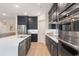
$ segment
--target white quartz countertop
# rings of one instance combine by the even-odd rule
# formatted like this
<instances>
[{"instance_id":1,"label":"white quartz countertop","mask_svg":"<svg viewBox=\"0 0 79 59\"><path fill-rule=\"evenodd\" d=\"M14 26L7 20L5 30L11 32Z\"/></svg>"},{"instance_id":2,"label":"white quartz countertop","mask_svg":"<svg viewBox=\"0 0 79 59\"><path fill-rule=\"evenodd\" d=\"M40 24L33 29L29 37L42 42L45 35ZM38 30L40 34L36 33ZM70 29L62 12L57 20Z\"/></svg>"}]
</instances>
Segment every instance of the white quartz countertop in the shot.
<instances>
[{"instance_id":1,"label":"white quartz countertop","mask_svg":"<svg viewBox=\"0 0 79 59\"><path fill-rule=\"evenodd\" d=\"M26 38L30 36L31 35L13 35L15 36L11 36L0 38L0 56L18 56L18 47L19 43L25 39ZM21 38L20 36L25 36Z\"/></svg>"},{"instance_id":2,"label":"white quartz countertop","mask_svg":"<svg viewBox=\"0 0 79 59\"><path fill-rule=\"evenodd\" d=\"M2 41L7 42L11 41L9 42L16 42L17 44L26 38L30 36L31 35L13 35L15 36L11 36L0 38L0 44L1 42ZM24 36L25 37L20 37L20 36Z\"/></svg>"},{"instance_id":3,"label":"white quartz countertop","mask_svg":"<svg viewBox=\"0 0 79 59\"><path fill-rule=\"evenodd\" d=\"M58 39L57 35L52 35L46 34L47 36L51 38L51 39L57 43L58 43Z\"/></svg>"}]
</instances>

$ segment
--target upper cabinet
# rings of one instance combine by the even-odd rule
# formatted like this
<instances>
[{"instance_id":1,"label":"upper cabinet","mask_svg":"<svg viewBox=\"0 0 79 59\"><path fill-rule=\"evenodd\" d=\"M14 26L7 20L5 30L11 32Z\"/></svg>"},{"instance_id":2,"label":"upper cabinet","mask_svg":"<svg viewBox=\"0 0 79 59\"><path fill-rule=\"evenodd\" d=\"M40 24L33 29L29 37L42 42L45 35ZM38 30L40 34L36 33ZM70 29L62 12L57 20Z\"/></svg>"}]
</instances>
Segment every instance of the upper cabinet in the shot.
<instances>
[{"instance_id":1,"label":"upper cabinet","mask_svg":"<svg viewBox=\"0 0 79 59\"><path fill-rule=\"evenodd\" d=\"M49 29L56 29L56 24L49 24Z\"/></svg>"},{"instance_id":2,"label":"upper cabinet","mask_svg":"<svg viewBox=\"0 0 79 59\"><path fill-rule=\"evenodd\" d=\"M38 24L36 23L38 23L37 18L38 20L37 16L17 16L17 24L20 25L27 25L27 29L37 29L38 28Z\"/></svg>"},{"instance_id":3,"label":"upper cabinet","mask_svg":"<svg viewBox=\"0 0 79 59\"><path fill-rule=\"evenodd\" d=\"M49 29L56 29L57 28L58 16L58 11L59 11L58 7L58 3L53 3L51 8L48 13L49 19Z\"/></svg>"},{"instance_id":4,"label":"upper cabinet","mask_svg":"<svg viewBox=\"0 0 79 59\"><path fill-rule=\"evenodd\" d=\"M70 22L68 23L62 24L62 31L71 31L71 23Z\"/></svg>"},{"instance_id":5,"label":"upper cabinet","mask_svg":"<svg viewBox=\"0 0 79 59\"><path fill-rule=\"evenodd\" d=\"M28 16L17 16L17 21L18 25L27 25Z\"/></svg>"},{"instance_id":6,"label":"upper cabinet","mask_svg":"<svg viewBox=\"0 0 79 59\"><path fill-rule=\"evenodd\" d=\"M63 7L60 6L59 8L60 10L59 15L59 21L66 19L71 18L76 14L79 12L79 3L66 3L66 6L68 6L64 8L64 4L62 4ZM58 7L60 5L59 3ZM60 8L60 7L61 7L62 8Z\"/></svg>"},{"instance_id":7,"label":"upper cabinet","mask_svg":"<svg viewBox=\"0 0 79 59\"><path fill-rule=\"evenodd\" d=\"M72 3L58 3L59 13L62 13L72 5Z\"/></svg>"},{"instance_id":8,"label":"upper cabinet","mask_svg":"<svg viewBox=\"0 0 79 59\"><path fill-rule=\"evenodd\" d=\"M79 25L78 27L79 22L78 18L79 20L79 3L63 3L65 4L62 3L60 4L58 4L58 8L60 9L59 16L59 22L60 20L62 24L63 22L62 27L64 31L79 31ZM61 26L59 26L59 29L61 29ZM66 6L66 7L65 8L65 6Z\"/></svg>"},{"instance_id":9,"label":"upper cabinet","mask_svg":"<svg viewBox=\"0 0 79 59\"><path fill-rule=\"evenodd\" d=\"M28 29L38 29L38 20L37 16L30 16L28 20Z\"/></svg>"},{"instance_id":10,"label":"upper cabinet","mask_svg":"<svg viewBox=\"0 0 79 59\"><path fill-rule=\"evenodd\" d=\"M57 3L54 3L48 13L49 17L49 22L56 21L57 21Z\"/></svg>"},{"instance_id":11,"label":"upper cabinet","mask_svg":"<svg viewBox=\"0 0 79 59\"><path fill-rule=\"evenodd\" d=\"M73 31L79 31L79 20L75 21L73 23Z\"/></svg>"},{"instance_id":12,"label":"upper cabinet","mask_svg":"<svg viewBox=\"0 0 79 59\"><path fill-rule=\"evenodd\" d=\"M48 13L49 17L49 22L55 22L63 20L66 18L70 18L70 17L74 16L75 13L76 15L79 11L79 3L54 3Z\"/></svg>"}]
</instances>

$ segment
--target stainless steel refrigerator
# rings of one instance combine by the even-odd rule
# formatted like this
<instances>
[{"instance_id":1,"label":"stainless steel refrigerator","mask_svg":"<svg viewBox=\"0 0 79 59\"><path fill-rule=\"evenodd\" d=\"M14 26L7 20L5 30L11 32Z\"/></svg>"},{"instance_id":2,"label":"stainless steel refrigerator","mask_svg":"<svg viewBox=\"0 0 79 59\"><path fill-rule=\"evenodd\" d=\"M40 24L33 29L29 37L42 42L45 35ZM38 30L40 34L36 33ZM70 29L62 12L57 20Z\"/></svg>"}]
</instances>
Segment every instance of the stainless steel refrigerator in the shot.
<instances>
[{"instance_id":1,"label":"stainless steel refrigerator","mask_svg":"<svg viewBox=\"0 0 79 59\"><path fill-rule=\"evenodd\" d=\"M27 34L27 25L19 25L17 26L18 32L18 34Z\"/></svg>"}]
</instances>

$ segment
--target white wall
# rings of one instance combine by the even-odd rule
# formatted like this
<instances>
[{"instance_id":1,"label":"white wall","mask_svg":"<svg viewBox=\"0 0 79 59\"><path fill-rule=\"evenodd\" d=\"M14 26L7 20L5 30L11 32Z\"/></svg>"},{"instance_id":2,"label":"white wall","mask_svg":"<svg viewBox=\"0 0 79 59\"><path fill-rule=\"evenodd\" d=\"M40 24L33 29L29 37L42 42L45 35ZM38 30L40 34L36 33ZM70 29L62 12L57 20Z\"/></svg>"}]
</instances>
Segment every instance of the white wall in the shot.
<instances>
[{"instance_id":1,"label":"white wall","mask_svg":"<svg viewBox=\"0 0 79 59\"><path fill-rule=\"evenodd\" d=\"M6 20L4 21L5 20L0 20L0 34L5 33L15 32L15 21ZM12 26L12 30L10 30L10 26Z\"/></svg>"},{"instance_id":2,"label":"white wall","mask_svg":"<svg viewBox=\"0 0 79 59\"><path fill-rule=\"evenodd\" d=\"M47 14L41 14L43 15L39 15L38 18L38 42L46 43L45 42L45 34L48 26L47 25L47 16L46 18Z\"/></svg>"},{"instance_id":3,"label":"white wall","mask_svg":"<svg viewBox=\"0 0 79 59\"><path fill-rule=\"evenodd\" d=\"M48 14L47 13L45 14L39 15L38 18L38 42L46 43L45 42L45 36L47 33L51 33L55 35L58 35L58 30L56 29L48 29Z\"/></svg>"}]
</instances>

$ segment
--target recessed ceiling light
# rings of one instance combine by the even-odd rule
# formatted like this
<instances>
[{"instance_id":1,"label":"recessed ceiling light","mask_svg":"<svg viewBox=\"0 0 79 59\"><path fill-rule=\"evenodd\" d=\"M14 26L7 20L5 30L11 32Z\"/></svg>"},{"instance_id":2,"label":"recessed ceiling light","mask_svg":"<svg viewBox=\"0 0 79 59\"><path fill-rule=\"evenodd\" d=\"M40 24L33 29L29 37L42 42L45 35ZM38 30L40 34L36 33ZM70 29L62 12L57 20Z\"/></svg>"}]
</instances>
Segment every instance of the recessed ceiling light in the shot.
<instances>
[{"instance_id":1,"label":"recessed ceiling light","mask_svg":"<svg viewBox=\"0 0 79 59\"><path fill-rule=\"evenodd\" d=\"M27 15L27 13L24 13L24 15Z\"/></svg>"},{"instance_id":2,"label":"recessed ceiling light","mask_svg":"<svg viewBox=\"0 0 79 59\"><path fill-rule=\"evenodd\" d=\"M6 16L6 13L2 13L3 16Z\"/></svg>"},{"instance_id":3,"label":"recessed ceiling light","mask_svg":"<svg viewBox=\"0 0 79 59\"><path fill-rule=\"evenodd\" d=\"M37 15L40 15L40 12L38 12Z\"/></svg>"},{"instance_id":4,"label":"recessed ceiling light","mask_svg":"<svg viewBox=\"0 0 79 59\"><path fill-rule=\"evenodd\" d=\"M21 7L19 5L15 5L16 9L17 8Z\"/></svg>"}]
</instances>

